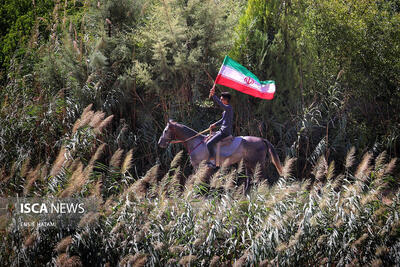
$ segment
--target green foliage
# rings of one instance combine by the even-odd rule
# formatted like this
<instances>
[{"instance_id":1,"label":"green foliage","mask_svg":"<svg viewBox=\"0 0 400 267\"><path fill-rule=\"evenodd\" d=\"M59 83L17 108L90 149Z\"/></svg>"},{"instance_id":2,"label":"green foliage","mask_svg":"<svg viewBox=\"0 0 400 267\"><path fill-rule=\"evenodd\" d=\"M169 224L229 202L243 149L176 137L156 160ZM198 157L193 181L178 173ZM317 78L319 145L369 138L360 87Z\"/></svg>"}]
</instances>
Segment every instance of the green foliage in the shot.
<instances>
[{"instance_id":1,"label":"green foliage","mask_svg":"<svg viewBox=\"0 0 400 267\"><path fill-rule=\"evenodd\" d=\"M54 5L54 1L48 0L36 1L38 2L27 0L12 0L4 2L0 7L0 45L1 49L0 54L0 69L7 68L9 65L10 61L14 55L14 51L18 48L16 56L23 56L26 50L25 46L30 39L31 41L32 30L34 26L38 27L42 21L49 19L49 13L52 9ZM37 33L32 34L37 37Z\"/></svg>"},{"instance_id":2,"label":"green foliage","mask_svg":"<svg viewBox=\"0 0 400 267\"><path fill-rule=\"evenodd\" d=\"M399 80L392 75L399 72L399 12L396 1L318 1L292 1L288 2L251 0L247 4L247 8L237 28L238 37L230 54L261 78L275 80L277 85L277 96L272 102L260 101L237 93L235 107L241 111L236 114L241 122L239 131L255 135L267 134L273 143L279 143L278 147L298 158L305 171L309 158L320 146L319 153L331 153L332 157L341 156L349 146L345 140L349 140L363 151L372 146L390 151L393 155L397 155L399 147L397 142L392 142L399 136L395 126L399 124L398 111L400 100L398 96Z\"/></svg>"},{"instance_id":3,"label":"green foliage","mask_svg":"<svg viewBox=\"0 0 400 267\"><path fill-rule=\"evenodd\" d=\"M147 22L135 38L137 45L137 57L135 61L134 72L138 79L138 83L144 87L146 94L157 95L161 103L165 106L163 111L175 118L184 118L187 111L182 104L201 101L208 92L212 83L206 73L216 73L216 69L220 64L221 59L226 51L231 47L232 41L230 37L237 16L236 12L240 7L240 2L234 1L225 1L217 2L208 0L206 5L201 1L192 1L163 1L159 4L155 4L150 7L149 17Z\"/></svg>"},{"instance_id":4,"label":"green foliage","mask_svg":"<svg viewBox=\"0 0 400 267\"><path fill-rule=\"evenodd\" d=\"M359 141L370 144L378 140L385 146L389 144L382 137L386 135L391 135L392 130L390 125L398 123L397 109L400 98L396 89L400 83L392 74L400 72L398 56L400 52L398 48L399 38L399 29L400 17L398 12L393 7L394 2L361 1L353 2L327 1L309 5L310 19L306 33L312 32L316 51L318 56L315 61L320 71L319 76L329 80L329 76L335 77L339 72L340 82L343 86L345 103L349 114L349 120L356 135L361 137ZM369 125L364 129L359 126L364 124ZM317 90L324 94L325 92L322 88Z\"/></svg>"}]
</instances>

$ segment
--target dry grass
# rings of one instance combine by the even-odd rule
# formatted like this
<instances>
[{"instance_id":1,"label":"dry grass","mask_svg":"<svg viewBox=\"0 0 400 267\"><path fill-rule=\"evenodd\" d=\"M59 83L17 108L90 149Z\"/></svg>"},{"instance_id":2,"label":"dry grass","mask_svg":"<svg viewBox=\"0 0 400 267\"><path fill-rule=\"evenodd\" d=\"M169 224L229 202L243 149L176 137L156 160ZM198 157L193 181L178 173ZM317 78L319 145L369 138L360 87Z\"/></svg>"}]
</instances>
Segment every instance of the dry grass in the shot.
<instances>
[{"instance_id":1,"label":"dry grass","mask_svg":"<svg viewBox=\"0 0 400 267\"><path fill-rule=\"evenodd\" d=\"M102 111L99 111L95 112L90 121L88 124L93 128L97 128L101 123L103 120L105 116L105 113L101 112Z\"/></svg>"},{"instance_id":2,"label":"dry grass","mask_svg":"<svg viewBox=\"0 0 400 267\"><path fill-rule=\"evenodd\" d=\"M91 158L88 164L89 165L93 165L103 154L105 150L106 146L107 145L103 143L103 144L100 145L97 149L95 153Z\"/></svg>"},{"instance_id":3,"label":"dry grass","mask_svg":"<svg viewBox=\"0 0 400 267\"><path fill-rule=\"evenodd\" d=\"M103 133L104 129L108 126L109 126L112 121L113 117L115 116L113 115L111 115L109 116L102 121L94 130L96 134L100 134Z\"/></svg>"},{"instance_id":4,"label":"dry grass","mask_svg":"<svg viewBox=\"0 0 400 267\"><path fill-rule=\"evenodd\" d=\"M329 165L327 172L326 177L328 181L332 180L335 176L335 163L333 160Z\"/></svg>"},{"instance_id":5,"label":"dry grass","mask_svg":"<svg viewBox=\"0 0 400 267\"><path fill-rule=\"evenodd\" d=\"M144 177L138 180L129 187L124 193L123 197L125 198L127 194L127 196L129 200L133 201L136 199L140 200L141 199L145 198L150 188L153 187L157 186L158 182L159 172L160 165L155 165L148 171Z\"/></svg>"},{"instance_id":6,"label":"dry grass","mask_svg":"<svg viewBox=\"0 0 400 267\"><path fill-rule=\"evenodd\" d=\"M55 246L54 250L58 253L61 254L66 252L68 247L69 246L70 246L72 242L72 237L70 236L68 236L64 238Z\"/></svg>"},{"instance_id":7,"label":"dry grass","mask_svg":"<svg viewBox=\"0 0 400 267\"><path fill-rule=\"evenodd\" d=\"M32 247L34 245L38 238L38 236L36 232L29 234L26 238L24 242L24 246L30 248L28 247Z\"/></svg>"},{"instance_id":8,"label":"dry grass","mask_svg":"<svg viewBox=\"0 0 400 267\"><path fill-rule=\"evenodd\" d=\"M354 164L355 160L355 148L354 146L348 151L345 161L345 168L347 169L351 168Z\"/></svg>"},{"instance_id":9,"label":"dry grass","mask_svg":"<svg viewBox=\"0 0 400 267\"><path fill-rule=\"evenodd\" d=\"M372 168L371 163L372 158L372 154L367 152L363 157L363 158L360 164L359 164L355 173L355 177L359 179L365 180L369 175L371 171Z\"/></svg>"},{"instance_id":10,"label":"dry grass","mask_svg":"<svg viewBox=\"0 0 400 267\"><path fill-rule=\"evenodd\" d=\"M290 177L293 170L294 166L293 166L295 162L298 159L294 158L287 157L284 162L282 169L282 177L287 178L289 178Z\"/></svg>"},{"instance_id":11,"label":"dry grass","mask_svg":"<svg viewBox=\"0 0 400 267\"><path fill-rule=\"evenodd\" d=\"M20 176L22 177L26 177L27 174L30 168L30 157L28 157L23 163L20 170Z\"/></svg>"},{"instance_id":12,"label":"dry grass","mask_svg":"<svg viewBox=\"0 0 400 267\"><path fill-rule=\"evenodd\" d=\"M326 176L328 169L328 165L326 160L324 156L321 156L318 160L316 165L315 165L313 170L312 172L314 175L316 180L318 181L322 181L325 176L326 178Z\"/></svg>"},{"instance_id":13,"label":"dry grass","mask_svg":"<svg viewBox=\"0 0 400 267\"><path fill-rule=\"evenodd\" d=\"M183 266L191 266L191 264L198 258L194 255L183 256L179 261L179 264Z\"/></svg>"},{"instance_id":14,"label":"dry grass","mask_svg":"<svg viewBox=\"0 0 400 267\"><path fill-rule=\"evenodd\" d=\"M120 266L133 267L144 267L147 262L147 255L145 254L137 253L139 254L132 255L128 255L121 260L119 264Z\"/></svg>"},{"instance_id":15,"label":"dry grass","mask_svg":"<svg viewBox=\"0 0 400 267\"><path fill-rule=\"evenodd\" d=\"M386 166L384 172L384 174L392 174L396 166L397 160L397 158L393 158Z\"/></svg>"},{"instance_id":16,"label":"dry grass","mask_svg":"<svg viewBox=\"0 0 400 267\"><path fill-rule=\"evenodd\" d=\"M175 156L165 174L159 165L155 165L143 177L136 180L129 172L133 159L133 149L124 154L122 148L114 152L107 167L103 162L106 144L100 144L87 162L79 159L66 159L64 146L54 163L51 173L66 173L55 194L62 197L75 196L99 196L100 208L95 212L89 212L82 217L75 231L58 234L66 237L53 247L53 262L60 266L81 266L88 261L85 255L73 256L83 243L90 253L108 253L116 256L112 261L122 266L168 265L191 266L250 266L283 266L327 263L328 255L338 255L331 263L336 265L355 264L361 265L386 264L386 259L392 259L395 248L385 241L397 237L400 223L395 218L400 196L393 190L388 193L389 203L383 198L385 189L395 178L391 176L396 166L396 159L388 160L384 151L374 160L372 155L366 153L354 173L355 150L351 149L347 155L343 173L336 173L334 160L328 163L324 156L319 158L313 169L314 181L312 176L302 183L293 176L296 158L285 158L280 179L272 186L266 182L258 165L252 177L244 175L244 163L239 163L238 169L223 167L215 171L203 165L192 174L189 181L185 183L182 169L183 155L182 151ZM45 172L40 164L33 168L28 167L22 172L26 178L23 194L28 195L43 189L43 183L36 183ZM43 232L41 234L26 232L20 242L26 251L32 251L43 238L55 237ZM87 122L90 127L99 127L105 115L87 108L77 125ZM107 195L107 189L102 186L111 180L117 189ZM242 194L247 177L254 185L246 194ZM120 179L128 178L126 184L119 184ZM104 204L102 197L108 199ZM111 261L109 257L104 262Z\"/></svg>"},{"instance_id":17,"label":"dry grass","mask_svg":"<svg viewBox=\"0 0 400 267\"><path fill-rule=\"evenodd\" d=\"M68 185L65 190L64 190L60 193L60 197L69 197L75 193L79 192L82 187L88 180L88 171L86 171L85 173L83 164L80 161L76 169L73 173L71 177Z\"/></svg>"},{"instance_id":18,"label":"dry grass","mask_svg":"<svg viewBox=\"0 0 400 267\"><path fill-rule=\"evenodd\" d=\"M50 172L50 176L54 176L57 175L63 166L66 160L66 153L67 151L65 147L63 146L62 146L54 163L53 162L53 166Z\"/></svg>"},{"instance_id":19,"label":"dry grass","mask_svg":"<svg viewBox=\"0 0 400 267\"><path fill-rule=\"evenodd\" d=\"M60 266L59 264L58 266L63 267L82 267L83 265L79 256L74 256L70 257L66 256L63 256L63 260ZM62 255L64 255L63 253Z\"/></svg>"},{"instance_id":20,"label":"dry grass","mask_svg":"<svg viewBox=\"0 0 400 267\"><path fill-rule=\"evenodd\" d=\"M102 134L103 130L110 124L113 118L113 114L104 119L105 115L105 113L100 111L94 112L92 109L93 104L91 104L86 107L82 113L81 117L76 121L73 127L72 132L74 134L79 130L77 129L87 126L91 127L97 135L98 135Z\"/></svg>"},{"instance_id":21,"label":"dry grass","mask_svg":"<svg viewBox=\"0 0 400 267\"><path fill-rule=\"evenodd\" d=\"M98 180L94 185L91 191L91 196L100 197L102 196L102 192L101 194L102 189L102 185L103 185L101 180Z\"/></svg>"},{"instance_id":22,"label":"dry grass","mask_svg":"<svg viewBox=\"0 0 400 267\"><path fill-rule=\"evenodd\" d=\"M33 188L34 183L39 179L41 178L41 173L42 165L40 164L38 164L35 169L31 169L27 174L26 181L23 192L24 196L27 196Z\"/></svg>"},{"instance_id":23,"label":"dry grass","mask_svg":"<svg viewBox=\"0 0 400 267\"><path fill-rule=\"evenodd\" d=\"M133 149L132 149L128 151L123 162L121 167L121 171L120 172L124 174L131 168L132 164L133 153Z\"/></svg>"},{"instance_id":24,"label":"dry grass","mask_svg":"<svg viewBox=\"0 0 400 267\"><path fill-rule=\"evenodd\" d=\"M217 267L221 265L221 257L217 256L213 256L213 257L210 262L210 267Z\"/></svg>"},{"instance_id":25,"label":"dry grass","mask_svg":"<svg viewBox=\"0 0 400 267\"><path fill-rule=\"evenodd\" d=\"M121 163L121 159L124 151L122 151L124 150L120 148L116 150L112 156L111 160L110 161L110 166L114 167L115 168L119 168Z\"/></svg>"},{"instance_id":26,"label":"dry grass","mask_svg":"<svg viewBox=\"0 0 400 267\"><path fill-rule=\"evenodd\" d=\"M171 162L170 166L170 170L171 169L177 168L182 160L183 154L183 150L182 150L176 154Z\"/></svg>"},{"instance_id":27,"label":"dry grass","mask_svg":"<svg viewBox=\"0 0 400 267\"><path fill-rule=\"evenodd\" d=\"M78 225L78 227L82 228L87 227L93 227L99 223L100 213L91 211L91 212L86 213L81 219Z\"/></svg>"}]
</instances>

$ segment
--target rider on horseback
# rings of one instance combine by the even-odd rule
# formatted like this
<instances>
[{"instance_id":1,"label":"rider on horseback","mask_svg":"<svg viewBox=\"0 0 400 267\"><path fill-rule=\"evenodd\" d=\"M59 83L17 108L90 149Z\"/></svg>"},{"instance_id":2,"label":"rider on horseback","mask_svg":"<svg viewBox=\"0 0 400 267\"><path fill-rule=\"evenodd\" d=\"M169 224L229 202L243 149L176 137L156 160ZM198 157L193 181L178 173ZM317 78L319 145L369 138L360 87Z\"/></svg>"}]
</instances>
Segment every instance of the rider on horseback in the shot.
<instances>
[{"instance_id":1,"label":"rider on horseback","mask_svg":"<svg viewBox=\"0 0 400 267\"><path fill-rule=\"evenodd\" d=\"M214 168L216 167L215 162L211 162L211 158L215 158L215 152L213 146L223 139L231 135L232 135L233 121L233 109L230 103L231 96L229 92L223 92L219 100L215 93L215 84L210 91L210 95L213 99L224 111L221 119L218 121L210 125L211 130L217 126L221 125L220 130L216 132L216 134L209 139L206 144L207 148L209 152L209 157L207 161L207 166Z\"/></svg>"}]
</instances>

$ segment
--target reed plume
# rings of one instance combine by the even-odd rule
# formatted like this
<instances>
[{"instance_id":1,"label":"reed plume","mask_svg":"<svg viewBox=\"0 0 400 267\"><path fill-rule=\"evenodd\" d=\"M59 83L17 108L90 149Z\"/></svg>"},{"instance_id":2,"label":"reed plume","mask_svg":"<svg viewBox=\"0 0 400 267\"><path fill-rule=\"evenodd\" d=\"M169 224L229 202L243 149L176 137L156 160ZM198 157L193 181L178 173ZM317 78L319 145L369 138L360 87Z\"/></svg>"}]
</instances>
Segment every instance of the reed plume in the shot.
<instances>
[{"instance_id":1,"label":"reed plume","mask_svg":"<svg viewBox=\"0 0 400 267\"><path fill-rule=\"evenodd\" d=\"M384 172L384 174L392 174L394 169L395 169L397 160L397 158L393 158L386 166Z\"/></svg>"},{"instance_id":2,"label":"reed plume","mask_svg":"<svg viewBox=\"0 0 400 267\"><path fill-rule=\"evenodd\" d=\"M66 267L82 267L83 265L81 261L79 256L73 256L71 257L67 257L63 265L61 266Z\"/></svg>"},{"instance_id":3,"label":"reed plume","mask_svg":"<svg viewBox=\"0 0 400 267\"><path fill-rule=\"evenodd\" d=\"M79 129L79 128L87 126L90 122L95 114L95 112L91 110L90 110L87 112L82 114L82 116L81 116L79 124L77 129Z\"/></svg>"},{"instance_id":4,"label":"reed plume","mask_svg":"<svg viewBox=\"0 0 400 267\"><path fill-rule=\"evenodd\" d=\"M28 195L32 188L34 183L40 178L40 169L42 168L42 164L38 164L35 169L30 170L27 174L26 182L24 188L24 192L23 192L25 196Z\"/></svg>"},{"instance_id":5,"label":"reed plume","mask_svg":"<svg viewBox=\"0 0 400 267\"><path fill-rule=\"evenodd\" d=\"M56 260L56 266L58 267L62 267L66 266L65 263L66 263L68 258L69 258L67 254L65 253L63 253L59 255Z\"/></svg>"},{"instance_id":6,"label":"reed plume","mask_svg":"<svg viewBox=\"0 0 400 267\"><path fill-rule=\"evenodd\" d=\"M103 144L100 145L97 149L95 153L91 158L88 164L88 165L92 165L100 158L104 151L106 146L107 145L103 143Z\"/></svg>"},{"instance_id":7,"label":"reed plume","mask_svg":"<svg viewBox=\"0 0 400 267\"><path fill-rule=\"evenodd\" d=\"M106 127L110 124L114 116L115 115L111 115L109 116L102 121L94 130L95 133L97 134L101 134Z\"/></svg>"},{"instance_id":8,"label":"reed plume","mask_svg":"<svg viewBox=\"0 0 400 267\"><path fill-rule=\"evenodd\" d=\"M38 238L37 233L30 233L32 234L28 235L24 242L24 246L27 247L32 247Z\"/></svg>"},{"instance_id":9,"label":"reed plume","mask_svg":"<svg viewBox=\"0 0 400 267\"><path fill-rule=\"evenodd\" d=\"M195 255L187 255L189 256L185 256L180 259L179 264L183 266L191 266L192 264L197 258Z\"/></svg>"},{"instance_id":10,"label":"reed plume","mask_svg":"<svg viewBox=\"0 0 400 267\"><path fill-rule=\"evenodd\" d=\"M225 183L224 188L227 192L232 190L235 189L237 183L236 182L236 173L233 169L227 176L225 180Z\"/></svg>"},{"instance_id":11,"label":"reed plume","mask_svg":"<svg viewBox=\"0 0 400 267\"><path fill-rule=\"evenodd\" d=\"M213 257L210 262L210 267L217 267L221 265L220 259L222 258L219 256L213 256Z\"/></svg>"},{"instance_id":12,"label":"reed plume","mask_svg":"<svg viewBox=\"0 0 400 267\"><path fill-rule=\"evenodd\" d=\"M195 185L204 184L208 184L212 170L204 165L198 169L194 175L194 183Z\"/></svg>"},{"instance_id":13,"label":"reed plume","mask_svg":"<svg viewBox=\"0 0 400 267\"><path fill-rule=\"evenodd\" d=\"M258 183L262 181L263 177L263 170L260 163L258 162L256 165L255 170L254 168L253 181L254 183Z\"/></svg>"},{"instance_id":14,"label":"reed plume","mask_svg":"<svg viewBox=\"0 0 400 267\"><path fill-rule=\"evenodd\" d=\"M239 259L234 262L233 267L239 267L246 266L247 258L248 256L246 251L244 254L245 255L242 255Z\"/></svg>"},{"instance_id":15,"label":"reed plume","mask_svg":"<svg viewBox=\"0 0 400 267\"><path fill-rule=\"evenodd\" d=\"M87 213L81 218L81 219L78 225L78 227L82 228L87 227L92 227L98 223L100 217L100 213L91 211Z\"/></svg>"},{"instance_id":16,"label":"reed plume","mask_svg":"<svg viewBox=\"0 0 400 267\"><path fill-rule=\"evenodd\" d=\"M147 263L147 259L148 255L139 253L134 255L129 254L122 259L119 264L119 266L134 267L143 267Z\"/></svg>"},{"instance_id":17,"label":"reed plume","mask_svg":"<svg viewBox=\"0 0 400 267\"><path fill-rule=\"evenodd\" d=\"M61 254L61 253L65 253L68 247L69 246L70 246L72 242L72 237L70 236L68 236L64 238L55 246L54 250L58 253Z\"/></svg>"},{"instance_id":18,"label":"reed plume","mask_svg":"<svg viewBox=\"0 0 400 267\"><path fill-rule=\"evenodd\" d=\"M354 163L355 159L355 147L353 146L348 152L346 157L345 164L345 168L348 169L352 167Z\"/></svg>"},{"instance_id":19,"label":"reed plume","mask_svg":"<svg viewBox=\"0 0 400 267\"><path fill-rule=\"evenodd\" d=\"M93 196L100 197L102 196L101 192L102 190L102 186L103 184L101 180L99 179L95 184L92 189L91 194Z\"/></svg>"},{"instance_id":20,"label":"reed plume","mask_svg":"<svg viewBox=\"0 0 400 267\"><path fill-rule=\"evenodd\" d=\"M316 165L315 165L312 173L314 174L315 178L317 181L321 181L323 178L327 173L328 166L326 160L324 156L321 156L318 160Z\"/></svg>"},{"instance_id":21,"label":"reed plume","mask_svg":"<svg viewBox=\"0 0 400 267\"><path fill-rule=\"evenodd\" d=\"M133 155L133 149L132 149L128 151L123 162L121 167L121 171L119 171L123 174L124 174L131 168Z\"/></svg>"},{"instance_id":22,"label":"reed plume","mask_svg":"<svg viewBox=\"0 0 400 267\"><path fill-rule=\"evenodd\" d=\"M220 174L220 172L217 172L211 177L210 182L210 186L213 188L217 188L221 187L222 183L222 178Z\"/></svg>"},{"instance_id":23,"label":"reed plume","mask_svg":"<svg viewBox=\"0 0 400 267\"><path fill-rule=\"evenodd\" d=\"M121 163L121 158L123 153L123 149L119 148L118 147L117 151L113 152L115 153L113 154L111 159L109 165L115 168L119 168Z\"/></svg>"},{"instance_id":24,"label":"reed plume","mask_svg":"<svg viewBox=\"0 0 400 267\"><path fill-rule=\"evenodd\" d=\"M105 116L105 113L100 111L96 111L98 112L95 112L91 119L89 123L89 127L90 126L93 128L97 128L103 120Z\"/></svg>"},{"instance_id":25,"label":"reed plume","mask_svg":"<svg viewBox=\"0 0 400 267\"><path fill-rule=\"evenodd\" d=\"M70 179L70 181L66 189L61 192L60 197L68 197L77 192L86 182L87 177L85 176L84 171L83 164L80 162L78 165L77 169L75 170Z\"/></svg>"},{"instance_id":26,"label":"reed plume","mask_svg":"<svg viewBox=\"0 0 400 267\"><path fill-rule=\"evenodd\" d=\"M20 172L20 176L22 177L26 177L27 174L30 168L30 157L26 158L28 159L25 159L21 167Z\"/></svg>"},{"instance_id":27,"label":"reed plume","mask_svg":"<svg viewBox=\"0 0 400 267\"><path fill-rule=\"evenodd\" d=\"M58 174L64 164L66 160L66 153L67 151L65 147L63 146L62 146L55 161L54 160L53 166L50 172L50 176L54 176L53 177Z\"/></svg>"},{"instance_id":28,"label":"reed plume","mask_svg":"<svg viewBox=\"0 0 400 267\"><path fill-rule=\"evenodd\" d=\"M145 197L146 197L148 191L151 186L156 186L158 181L159 171L160 166L159 165L155 165L148 171L147 172L144 177L138 180L127 189L128 199L132 200L135 199L141 199Z\"/></svg>"},{"instance_id":29,"label":"reed plume","mask_svg":"<svg viewBox=\"0 0 400 267\"><path fill-rule=\"evenodd\" d=\"M293 166L294 162L298 159L294 158L287 157L284 162L282 170L282 176L286 179L290 177L293 169Z\"/></svg>"},{"instance_id":30,"label":"reed plume","mask_svg":"<svg viewBox=\"0 0 400 267\"><path fill-rule=\"evenodd\" d=\"M329 165L326 175L327 180L329 181L333 179L335 175L335 161L332 161Z\"/></svg>"},{"instance_id":31,"label":"reed plume","mask_svg":"<svg viewBox=\"0 0 400 267\"><path fill-rule=\"evenodd\" d=\"M173 169L178 167L182 159L183 155L183 150L181 150L181 151L177 153L171 162L170 167L170 169Z\"/></svg>"},{"instance_id":32,"label":"reed plume","mask_svg":"<svg viewBox=\"0 0 400 267\"><path fill-rule=\"evenodd\" d=\"M368 152L366 153L365 153L361 162L358 166L356 171L355 173L355 177L359 179L365 180L369 175L371 171L371 167L370 163L372 158L372 154Z\"/></svg>"},{"instance_id":33,"label":"reed plume","mask_svg":"<svg viewBox=\"0 0 400 267\"><path fill-rule=\"evenodd\" d=\"M380 153L375 160L375 170L377 171L383 168L385 164L387 156L387 152L385 151L384 151Z\"/></svg>"}]
</instances>

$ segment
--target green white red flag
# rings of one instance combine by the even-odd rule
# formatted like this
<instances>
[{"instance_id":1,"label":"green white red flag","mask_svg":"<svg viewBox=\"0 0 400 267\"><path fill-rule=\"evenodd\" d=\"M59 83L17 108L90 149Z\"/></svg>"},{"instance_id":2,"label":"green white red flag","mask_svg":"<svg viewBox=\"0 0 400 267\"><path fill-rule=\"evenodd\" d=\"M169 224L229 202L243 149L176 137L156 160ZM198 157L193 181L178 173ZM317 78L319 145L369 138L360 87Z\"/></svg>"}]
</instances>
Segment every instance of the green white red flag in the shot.
<instances>
[{"instance_id":1,"label":"green white red flag","mask_svg":"<svg viewBox=\"0 0 400 267\"><path fill-rule=\"evenodd\" d=\"M265 81L261 81L252 73L244 67L226 55L215 82L217 84L219 84L259 98L271 100L274 96L275 90L275 82L271 80Z\"/></svg>"}]
</instances>

